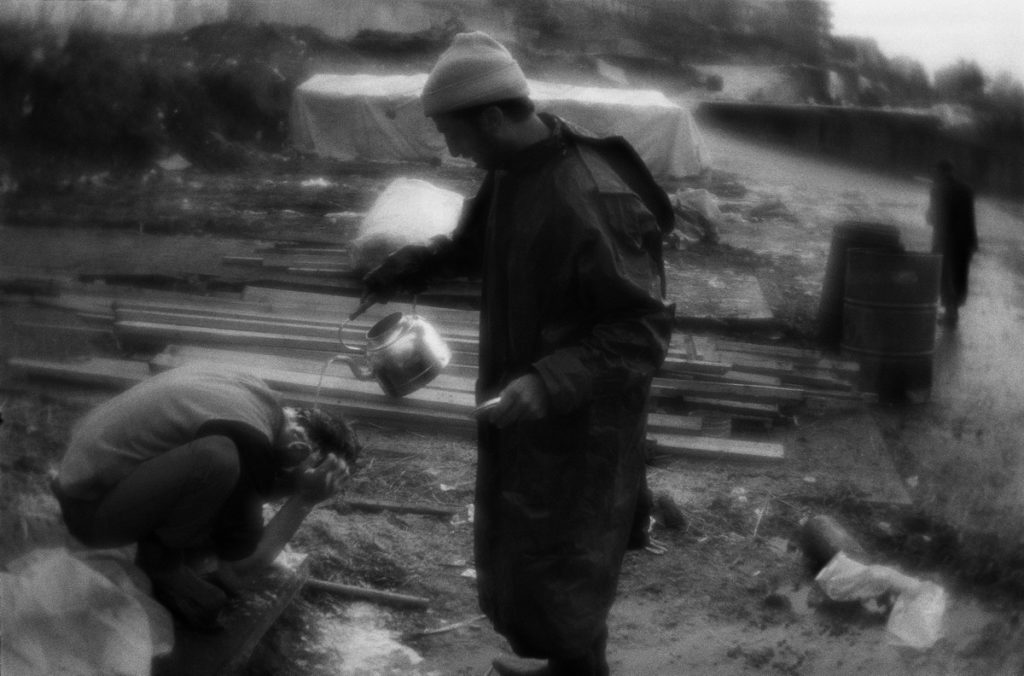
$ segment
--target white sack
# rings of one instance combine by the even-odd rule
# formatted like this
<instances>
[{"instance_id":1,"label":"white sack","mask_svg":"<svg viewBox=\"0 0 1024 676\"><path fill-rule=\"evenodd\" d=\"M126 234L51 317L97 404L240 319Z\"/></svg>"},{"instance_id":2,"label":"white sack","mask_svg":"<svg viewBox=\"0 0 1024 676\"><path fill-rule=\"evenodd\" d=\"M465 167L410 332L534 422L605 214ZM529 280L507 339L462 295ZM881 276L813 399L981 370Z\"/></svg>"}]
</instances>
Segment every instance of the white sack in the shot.
<instances>
[{"instance_id":1,"label":"white sack","mask_svg":"<svg viewBox=\"0 0 1024 676\"><path fill-rule=\"evenodd\" d=\"M168 611L153 600L138 585L148 586L148 580L120 550L103 550L80 553L88 563L70 554L65 548L35 550L11 563L9 573L0 573L1 619L3 630L2 661L0 668L5 676L66 674L108 676L150 674L152 657L171 651L173 644L173 624Z\"/></svg>"}]
</instances>

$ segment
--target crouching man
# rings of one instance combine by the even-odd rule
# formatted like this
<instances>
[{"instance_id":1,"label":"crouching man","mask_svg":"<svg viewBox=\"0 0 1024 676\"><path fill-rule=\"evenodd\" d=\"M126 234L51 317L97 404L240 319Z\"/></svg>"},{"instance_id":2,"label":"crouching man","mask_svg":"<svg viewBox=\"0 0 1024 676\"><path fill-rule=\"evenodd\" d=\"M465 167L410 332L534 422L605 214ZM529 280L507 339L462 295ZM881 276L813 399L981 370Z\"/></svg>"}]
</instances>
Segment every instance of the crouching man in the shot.
<instances>
[{"instance_id":1,"label":"crouching man","mask_svg":"<svg viewBox=\"0 0 1024 676\"><path fill-rule=\"evenodd\" d=\"M96 408L77 424L52 486L70 533L87 546L102 548L138 544L136 562L153 582L154 596L189 626L214 629L226 598L221 586L229 588L243 576L270 563L316 504L334 495L346 480L358 456L359 444L350 426L319 411L283 407L270 389L258 378L241 372L184 366L152 377ZM206 550L216 554L219 563L214 585L199 577L186 564L186 553ZM264 501L289 498L265 528L262 515Z\"/></svg>"}]
</instances>

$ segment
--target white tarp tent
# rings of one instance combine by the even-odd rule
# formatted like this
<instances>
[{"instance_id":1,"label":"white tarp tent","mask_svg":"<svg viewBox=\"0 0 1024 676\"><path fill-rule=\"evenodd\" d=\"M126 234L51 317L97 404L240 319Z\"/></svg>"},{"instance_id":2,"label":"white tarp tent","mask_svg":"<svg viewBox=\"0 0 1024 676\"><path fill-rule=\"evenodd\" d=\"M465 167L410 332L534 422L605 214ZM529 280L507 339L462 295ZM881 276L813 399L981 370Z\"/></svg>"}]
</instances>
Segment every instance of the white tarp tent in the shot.
<instances>
[{"instance_id":1,"label":"white tarp tent","mask_svg":"<svg viewBox=\"0 0 1024 676\"><path fill-rule=\"evenodd\" d=\"M344 160L395 161L453 161L433 124L423 113L418 97L427 75L320 74L312 77L297 88L293 98L290 120L292 139L296 148ZM631 142L657 178L697 175L704 167L704 154L699 130L688 110L672 102L659 91L587 87L530 80L531 97L540 110L550 112L573 122L600 136L621 135Z\"/></svg>"}]
</instances>

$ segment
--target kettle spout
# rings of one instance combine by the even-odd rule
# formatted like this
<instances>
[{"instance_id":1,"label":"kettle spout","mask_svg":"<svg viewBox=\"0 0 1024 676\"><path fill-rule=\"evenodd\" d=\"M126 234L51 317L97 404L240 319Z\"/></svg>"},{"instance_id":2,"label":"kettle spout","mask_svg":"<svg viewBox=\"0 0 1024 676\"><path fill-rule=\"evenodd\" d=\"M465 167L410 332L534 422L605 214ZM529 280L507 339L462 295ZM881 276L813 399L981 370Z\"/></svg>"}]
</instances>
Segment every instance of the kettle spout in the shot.
<instances>
[{"instance_id":1,"label":"kettle spout","mask_svg":"<svg viewBox=\"0 0 1024 676\"><path fill-rule=\"evenodd\" d=\"M359 380L374 380L375 376L368 366L358 359L350 355L343 354L339 354L330 358L326 363L324 367L324 372L331 365L338 362L346 363L355 377Z\"/></svg>"},{"instance_id":2,"label":"kettle spout","mask_svg":"<svg viewBox=\"0 0 1024 676\"><path fill-rule=\"evenodd\" d=\"M321 369L314 398L314 408L318 408L320 399L321 390L327 369L335 362L342 362L347 363L357 379L362 380L369 380L374 378L369 368L363 367L350 355L340 354L332 357L326 361Z\"/></svg>"}]
</instances>

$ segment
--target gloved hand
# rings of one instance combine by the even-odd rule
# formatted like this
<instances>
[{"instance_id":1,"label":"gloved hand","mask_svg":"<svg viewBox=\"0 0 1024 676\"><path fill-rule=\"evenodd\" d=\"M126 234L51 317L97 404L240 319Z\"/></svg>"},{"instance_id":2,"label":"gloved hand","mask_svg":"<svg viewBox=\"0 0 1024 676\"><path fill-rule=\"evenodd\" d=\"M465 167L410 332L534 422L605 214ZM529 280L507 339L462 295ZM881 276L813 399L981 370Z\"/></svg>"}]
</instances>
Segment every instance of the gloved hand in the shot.
<instances>
[{"instance_id":1,"label":"gloved hand","mask_svg":"<svg viewBox=\"0 0 1024 676\"><path fill-rule=\"evenodd\" d=\"M421 245L407 245L390 254L383 262L368 272L362 280L365 287L363 299L373 298L377 302L386 302L401 290L412 294L421 293L426 287L426 277L423 270L430 255L429 247Z\"/></svg>"},{"instance_id":2,"label":"gloved hand","mask_svg":"<svg viewBox=\"0 0 1024 676\"><path fill-rule=\"evenodd\" d=\"M545 386L540 376L534 373L529 373L510 382L502 391L500 395L500 401L490 413L490 421L501 429L515 422L540 419L547 415L549 406L549 397Z\"/></svg>"}]
</instances>

